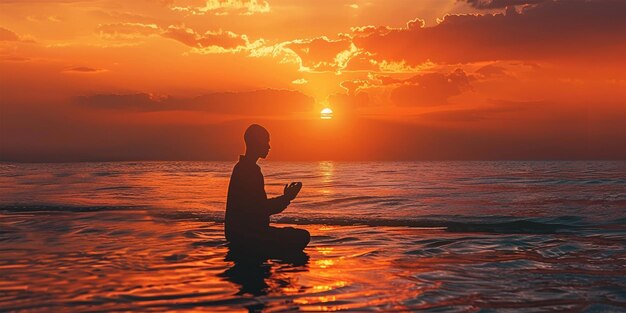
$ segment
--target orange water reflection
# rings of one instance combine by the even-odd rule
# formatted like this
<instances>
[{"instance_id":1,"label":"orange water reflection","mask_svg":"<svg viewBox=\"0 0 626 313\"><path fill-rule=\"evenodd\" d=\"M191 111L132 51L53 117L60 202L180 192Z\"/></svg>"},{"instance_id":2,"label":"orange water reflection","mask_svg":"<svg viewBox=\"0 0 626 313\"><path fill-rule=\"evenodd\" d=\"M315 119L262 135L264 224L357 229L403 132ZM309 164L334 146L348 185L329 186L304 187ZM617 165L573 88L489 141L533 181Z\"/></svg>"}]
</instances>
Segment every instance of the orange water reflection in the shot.
<instances>
[{"instance_id":1,"label":"orange water reflection","mask_svg":"<svg viewBox=\"0 0 626 313\"><path fill-rule=\"evenodd\" d=\"M0 311L213 311L317 311L377 309L385 311L417 310L457 305L462 309L540 307L551 300L563 303L565 310L582 310L586 304L621 298L624 289L623 242L623 163L596 163L587 170L578 163L438 163L434 162L378 163L289 162L268 164L264 168L269 195L280 193L284 182L301 177L306 186L295 204L280 217L310 231L313 237L304 260L287 260L275 257L241 262L230 257L222 232L225 191L232 162L126 162L81 164L9 165L15 169L0 177L1 197L19 204L17 209L0 210ZM443 218L446 226L441 228L340 226L360 223L374 225L383 220L401 223L423 218ZM554 217L548 224L489 227L499 214L511 217ZM578 224L600 208L609 224L590 224L590 229L567 226L573 221ZM486 233L472 233L472 227L446 231L445 228L475 220ZM552 229L551 223L566 223L555 233L540 233L544 229ZM114 206L130 204L149 207L145 210ZM590 285L597 289L592 293L585 293Z\"/></svg>"},{"instance_id":2,"label":"orange water reflection","mask_svg":"<svg viewBox=\"0 0 626 313\"><path fill-rule=\"evenodd\" d=\"M267 258L263 259L234 259L224 242L221 224L189 220L175 220L145 211L64 214L57 214L53 217L37 217L29 226L37 226L19 233L22 237L6 241L0 266L0 273L4 278L0 284L0 291L5 295L3 307L13 309L30 309L36 311L96 308L100 310L182 311L187 310L219 311L260 310L265 308L333 311L341 309L351 309L388 302L399 297L411 297L416 291L414 282L395 277L392 260L379 253L382 246L376 246L376 239L370 234L369 247L351 241L350 237L367 231L367 227L332 227L312 225L306 227L314 236L302 259ZM23 224L24 216L2 216L4 225L13 225L16 230ZM402 294L388 294L390 284L399 289Z\"/></svg>"},{"instance_id":3,"label":"orange water reflection","mask_svg":"<svg viewBox=\"0 0 626 313\"><path fill-rule=\"evenodd\" d=\"M413 311L458 306L464 308L488 307L504 308L539 307L546 304L544 291L531 284L534 280L565 292L583 288L553 277L576 276L583 284L608 282L619 287L623 269L619 267L621 254L617 253L596 257L599 251L620 251L620 238L578 239L567 234L554 236L453 233L438 229L391 227L301 225L313 234L311 243L300 257L235 258L225 244L221 223L202 221L192 217L153 211L126 211L0 214L0 250L0 308L5 311L62 312L86 311L199 312L294 311L323 311L379 309L385 311ZM571 242L594 247L593 255L587 257L579 251L567 252L572 247ZM569 307L582 308L588 300L570 296L560 302ZM508 293L528 298L524 303L500 297ZM529 250L533 242L548 242L545 246Z\"/></svg>"}]
</instances>

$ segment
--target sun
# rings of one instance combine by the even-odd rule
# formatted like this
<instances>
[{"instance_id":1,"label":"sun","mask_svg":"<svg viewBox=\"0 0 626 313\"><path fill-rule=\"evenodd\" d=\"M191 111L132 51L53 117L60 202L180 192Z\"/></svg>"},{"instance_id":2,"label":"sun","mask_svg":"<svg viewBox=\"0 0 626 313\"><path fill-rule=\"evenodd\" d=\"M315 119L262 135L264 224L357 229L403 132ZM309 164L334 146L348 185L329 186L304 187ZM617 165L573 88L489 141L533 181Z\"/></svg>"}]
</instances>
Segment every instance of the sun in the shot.
<instances>
[{"instance_id":1,"label":"sun","mask_svg":"<svg viewBox=\"0 0 626 313\"><path fill-rule=\"evenodd\" d=\"M332 119L333 117L333 113L332 109L328 108L325 108L320 111L320 118L325 120Z\"/></svg>"}]
</instances>

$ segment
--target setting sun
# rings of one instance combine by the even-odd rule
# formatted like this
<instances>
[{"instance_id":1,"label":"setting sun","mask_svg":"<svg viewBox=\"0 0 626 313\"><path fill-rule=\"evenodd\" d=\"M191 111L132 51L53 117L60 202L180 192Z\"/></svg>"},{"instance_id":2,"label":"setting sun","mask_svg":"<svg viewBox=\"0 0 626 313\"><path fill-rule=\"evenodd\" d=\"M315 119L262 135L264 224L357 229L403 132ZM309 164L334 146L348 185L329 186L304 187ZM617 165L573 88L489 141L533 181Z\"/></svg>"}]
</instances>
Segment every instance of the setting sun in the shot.
<instances>
[{"instance_id":1,"label":"setting sun","mask_svg":"<svg viewBox=\"0 0 626 313\"><path fill-rule=\"evenodd\" d=\"M320 118L323 119L332 119L333 117L333 113L332 109L328 108L325 108L320 111Z\"/></svg>"}]
</instances>

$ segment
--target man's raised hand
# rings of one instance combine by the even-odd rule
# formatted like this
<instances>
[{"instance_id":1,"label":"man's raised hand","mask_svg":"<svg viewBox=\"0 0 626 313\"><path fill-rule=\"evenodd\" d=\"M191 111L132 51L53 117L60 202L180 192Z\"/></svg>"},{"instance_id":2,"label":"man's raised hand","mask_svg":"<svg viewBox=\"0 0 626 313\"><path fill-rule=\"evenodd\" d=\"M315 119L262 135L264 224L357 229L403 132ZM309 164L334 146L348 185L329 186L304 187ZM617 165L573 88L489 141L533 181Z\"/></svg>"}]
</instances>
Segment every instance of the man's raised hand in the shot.
<instances>
[{"instance_id":1,"label":"man's raised hand","mask_svg":"<svg viewBox=\"0 0 626 313\"><path fill-rule=\"evenodd\" d=\"M300 182L293 182L285 185L284 190L284 194L290 201L294 199L295 199L302 187L302 183Z\"/></svg>"}]
</instances>

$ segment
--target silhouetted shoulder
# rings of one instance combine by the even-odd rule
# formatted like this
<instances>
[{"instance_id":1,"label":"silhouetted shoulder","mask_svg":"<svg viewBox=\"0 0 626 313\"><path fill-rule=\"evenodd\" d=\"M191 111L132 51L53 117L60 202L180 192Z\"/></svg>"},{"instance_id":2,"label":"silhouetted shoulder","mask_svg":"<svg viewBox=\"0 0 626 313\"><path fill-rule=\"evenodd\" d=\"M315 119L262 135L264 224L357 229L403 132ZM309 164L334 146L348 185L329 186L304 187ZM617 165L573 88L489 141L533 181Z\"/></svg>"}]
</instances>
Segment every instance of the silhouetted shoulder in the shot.
<instances>
[{"instance_id":1,"label":"silhouetted shoulder","mask_svg":"<svg viewBox=\"0 0 626 313\"><path fill-rule=\"evenodd\" d=\"M243 193L249 193L255 190L254 195L263 191L263 175L259 167L255 162L251 162L242 157L241 156L239 162L234 166L230 180L229 191L234 194ZM252 196L248 194L246 197Z\"/></svg>"},{"instance_id":2,"label":"silhouetted shoulder","mask_svg":"<svg viewBox=\"0 0 626 313\"><path fill-rule=\"evenodd\" d=\"M244 162L240 161L238 163L237 162L233 168L233 171L243 171L256 170L260 170L260 168L257 164L248 162Z\"/></svg>"},{"instance_id":3,"label":"silhouetted shoulder","mask_svg":"<svg viewBox=\"0 0 626 313\"><path fill-rule=\"evenodd\" d=\"M250 173L256 173L260 172L260 168L257 163L246 159L242 156L240 156L239 160L235 165L233 169L233 175L243 174Z\"/></svg>"}]
</instances>

